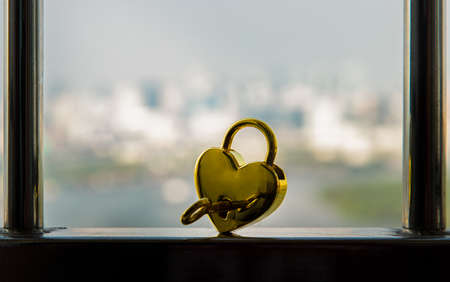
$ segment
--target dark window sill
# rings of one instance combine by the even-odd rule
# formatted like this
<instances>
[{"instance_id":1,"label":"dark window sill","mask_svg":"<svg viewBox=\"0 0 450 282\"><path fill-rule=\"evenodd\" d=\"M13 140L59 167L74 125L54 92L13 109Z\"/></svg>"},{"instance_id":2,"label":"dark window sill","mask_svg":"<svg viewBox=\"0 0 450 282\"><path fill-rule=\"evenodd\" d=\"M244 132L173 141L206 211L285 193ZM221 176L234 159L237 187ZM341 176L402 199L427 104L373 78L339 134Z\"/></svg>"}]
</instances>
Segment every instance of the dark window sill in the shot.
<instances>
[{"instance_id":1,"label":"dark window sill","mask_svg":"<svg viewBox=\"0 0 450 282\"><path fill-rule=\"evenodd\" d=\"M392 245L439 244L450 244L450 233L435 235L420 236L404 231L400 228L250 228L239 230L229 235L218 233L215 229L203 228L50 228L41 235L28 236L10 235L0 229L0 245L16 243L24 244L28 243L41 244L51 244L76 242L89 244L101 241L124 243L142 242L151 244L156 243L173 244L184 243L207 244L227 243L240 244L252 243L265 244L298 244L322 243L347 244L354 242L360 242Z\"/></svg>"},{"instance_id":2,"label":"dark window sill","mask_svg":"<svg viewBox=\"0 0 450 282\"><path fill-rule=\"evenodd\" d=\"M107 280L125 276L127 281L148 280L159 277L158 281L285 281L293 280L312 281L366 281L399 279L403 280L416 278L425 275L428 281L444 280L447 274L447 259L450 253L450 235L418 236L402 233L400 229L367 228L317 228L243 229L237 237L219 236L213 229L193 229L125 228L71 228L50 232L38 237L13 237L0 234L0 273L7 279L1 281L53 281L74 280L85 281L89 272L89 280Z\"/></svg>"}]
</instances>

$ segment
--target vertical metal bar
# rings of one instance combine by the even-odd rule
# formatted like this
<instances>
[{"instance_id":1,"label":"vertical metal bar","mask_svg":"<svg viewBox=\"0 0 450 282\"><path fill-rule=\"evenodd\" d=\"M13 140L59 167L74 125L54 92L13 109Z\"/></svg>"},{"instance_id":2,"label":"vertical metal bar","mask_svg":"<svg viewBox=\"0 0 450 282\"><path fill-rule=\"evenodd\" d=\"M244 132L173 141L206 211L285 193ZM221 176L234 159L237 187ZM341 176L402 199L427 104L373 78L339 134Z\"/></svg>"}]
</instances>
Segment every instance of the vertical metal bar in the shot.
<instances>
[{"instance_id":1,"label":"vertical metal bar","mask_svg":"<svg viewBox=\"0 0 450 282\"><path fill-rule=\"evenodd\" d=\"M445 230L446 224L445 199L446 171L446 59L445 53L446 41L445 31L446 25L445 17L446 9L445 0L405 0L405 22L404 31L405 35L404 58L404 117L403 190L403 227L414 232L433 233Z\"/></svg>"},{"instance_id":2,"label":"vertical metal bar","mask_svg":"<svg viewBox=\"0 0 450 282\"><path fill-rule=\"evenodd\" d=\"M5 210L4 227L11 232L25 233L40 232L43 226L43 207L42 162L41 155L43 71L42 20L43 5L42 0L5 0L5 18L4 33L5 37L4 72L4 204Z\"/></svg>"}]
</instances>

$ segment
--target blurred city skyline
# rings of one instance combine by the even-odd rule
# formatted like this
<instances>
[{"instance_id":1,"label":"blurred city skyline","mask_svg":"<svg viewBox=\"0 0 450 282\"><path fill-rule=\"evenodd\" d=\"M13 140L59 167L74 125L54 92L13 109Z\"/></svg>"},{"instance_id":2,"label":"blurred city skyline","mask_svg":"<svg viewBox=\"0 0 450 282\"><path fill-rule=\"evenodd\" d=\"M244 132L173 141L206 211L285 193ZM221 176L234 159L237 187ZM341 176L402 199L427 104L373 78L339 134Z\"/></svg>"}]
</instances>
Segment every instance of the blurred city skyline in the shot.
<instances>
[{"instance_id":1,"label":"blurred city skyline","mask_svg":"<svg viewBox=\"0 0 450 282\"><path fill-rule=\"evenodd\" d=\"M356 130L349 123L349 112L354 115L353 122L367 122L372 119L372 127L377 125L368 112L387 105L386 114L395 115L390 125L385 123L384 129L397 130L401 118L396 108L401 109L402 37L402 3L388 0L363 3L356 0L348 0L341 4L334 1L229 1L225 3L206 1L185 2L181 1L107 1L63 1L46 1L46 64L48 117L57 111L54 96L71 93L72 100L65 103L84 103L84 108L94 107L97 115L120 108L121 112L115 114L122 120L110 121L111 126L99 126L80 120L75 130L107 133L122 129L125 137L135 130L164 144L173 144L181 135L210 142L222 134L229 124L241 116L257 116L278 127L301 128L308 132L309 143L322 151L322 158L333 158L334 151L356 150L362 162L377 148L396 145L388 140L400 137L392 132L380 132L377 139L369 133ZM153 97L158 104L146 109L143 104ZM100 141L92 136L85 137L86 142ZM60 110L69 116L70 109ZM142 157L146 154L134 153Z\"/></svg>"}]
</instances>

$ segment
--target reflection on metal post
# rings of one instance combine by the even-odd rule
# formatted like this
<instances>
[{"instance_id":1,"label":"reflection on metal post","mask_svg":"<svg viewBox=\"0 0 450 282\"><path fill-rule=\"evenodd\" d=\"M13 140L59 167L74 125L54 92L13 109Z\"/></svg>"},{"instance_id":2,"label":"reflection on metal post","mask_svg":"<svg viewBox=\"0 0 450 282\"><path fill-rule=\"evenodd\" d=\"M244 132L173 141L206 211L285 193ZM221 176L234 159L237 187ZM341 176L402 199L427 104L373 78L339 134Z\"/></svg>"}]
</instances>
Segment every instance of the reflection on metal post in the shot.
<instances>
[{"instance_id":1,"label":"reflection on metal post","mask_svg":"<svg viewBox=\"0 0 450 282\"><path fill-rule=\"evenodd\" d=\"M446 45L445 32L446 23L445 18L445 0L405 0L405 20L404 31L405 35L404 58L404 118L403 195L403 227L414 232L427 233L442 232L446 227L445 204L446 144L446 78L445 67L446 62L445 49Z\"/></svg>"},{"instance_id":2,"label":"reflection on metal post","mask_svg":"<svg viewBox=\"0 0 450 282\"><path fill-rule=\"evenodd\" d=\"M43 225L43 214L42 207L43 197L41 152L43 71L42 20L42 0L5 0L4 64L4 154L4 226L9 232L20 233L26 233L41 232Z\"/></svg>"}]
</instances>

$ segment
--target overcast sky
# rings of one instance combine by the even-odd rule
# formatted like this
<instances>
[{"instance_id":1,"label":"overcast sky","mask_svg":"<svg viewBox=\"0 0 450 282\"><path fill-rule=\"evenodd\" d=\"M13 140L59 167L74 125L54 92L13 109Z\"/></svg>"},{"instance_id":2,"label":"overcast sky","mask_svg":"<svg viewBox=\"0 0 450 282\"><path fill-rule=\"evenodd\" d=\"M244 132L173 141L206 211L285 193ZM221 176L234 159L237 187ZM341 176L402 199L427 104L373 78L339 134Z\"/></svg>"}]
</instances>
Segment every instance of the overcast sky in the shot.
<instances>
[{"instance_id":1,"label":"overcast sky","mask_svg":"<svg viewBox=\"0 0 450 282\"><path fill-rule=\"evenodd\" d=\"M64 81L75 87L108 85L117 81L136 81L161 77L174 77L192 70L203 70L214 74L243 78L261 75L291 77L306 79L312 76L321 79L333 79L337 76L342 77L377 88L397 91L401 90L402 70L402 33L403 1L383 0L372 1L366 0L276 0L230 0L226 1L212 0L157 0L45 0L46 77L49 84Z\"/></svg>"},{"instance_id":2,"label":"overcast sky","mask_svg":"<svg viewBox=\"0 0 450 282\"><path fill-rule=\"evenodd\" d=\"M322 0L318 1L304 0L289 1L283 0L226 1L210 0L175 1L165 0L154 1L136 0L46 0L45 22L47 79L51 82L61 80L77 85L101 84L119 80L136 80L164 76L176 76L192 69L199 69L222 75L243 77L263 74L301 77L316 76L322 77L350 75L380 88L401 88L402 58L402 1L382 0L373 1L365 0Z\"/></svg>"}]
</instances>

